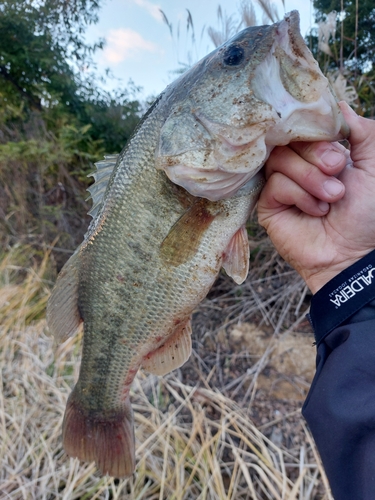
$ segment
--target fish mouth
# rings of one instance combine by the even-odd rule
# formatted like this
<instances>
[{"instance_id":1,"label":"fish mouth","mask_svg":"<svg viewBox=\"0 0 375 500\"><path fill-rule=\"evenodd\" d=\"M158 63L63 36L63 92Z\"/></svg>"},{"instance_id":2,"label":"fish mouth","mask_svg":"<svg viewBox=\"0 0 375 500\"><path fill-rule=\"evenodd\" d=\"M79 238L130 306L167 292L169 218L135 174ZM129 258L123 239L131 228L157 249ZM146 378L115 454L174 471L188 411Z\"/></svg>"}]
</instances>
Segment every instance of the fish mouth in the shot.
<instances>
[{"instance_id":1,"label":"fish mouth","mask_svg":"<svg viewBox=\"0 0 375 500\"><path fill-rule=\"evenodd\" d=\"M271 146L287 144L294 141L332 141L344 139L349 135L349 129L344 119L328 80L323 74L300 34L298 13L294 11L277 25L274 42L267 56L257 67L251 78L251 85L255 95L261 101L270 105L273 109L275 124L268 130L265 140Z\"/></svg>"}]
</instances>

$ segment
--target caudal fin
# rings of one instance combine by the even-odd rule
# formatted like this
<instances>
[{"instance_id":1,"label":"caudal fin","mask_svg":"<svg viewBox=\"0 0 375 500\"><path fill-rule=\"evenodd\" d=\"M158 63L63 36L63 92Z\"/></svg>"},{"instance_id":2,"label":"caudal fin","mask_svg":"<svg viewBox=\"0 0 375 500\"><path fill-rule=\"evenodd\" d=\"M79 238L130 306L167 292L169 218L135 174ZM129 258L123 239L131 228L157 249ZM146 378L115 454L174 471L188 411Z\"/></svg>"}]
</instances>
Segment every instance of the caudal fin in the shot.
<instances>
[{"instance_id":1,"label":"caudal fin","mask_svg":"<svg viewBox=\"0 0 375 500\"><path fill-rule=\"evenodd\" d=\"M131 476L135 468L135 449L133 415L129 398L127 399L125 408L110 416L102 414L86 412L71 396L68 401L63 424L63 445L66 452L69 456L78 458L83 461L94 461L102 473L118 478L123 478Z\"/></svg>"}]
</instances>

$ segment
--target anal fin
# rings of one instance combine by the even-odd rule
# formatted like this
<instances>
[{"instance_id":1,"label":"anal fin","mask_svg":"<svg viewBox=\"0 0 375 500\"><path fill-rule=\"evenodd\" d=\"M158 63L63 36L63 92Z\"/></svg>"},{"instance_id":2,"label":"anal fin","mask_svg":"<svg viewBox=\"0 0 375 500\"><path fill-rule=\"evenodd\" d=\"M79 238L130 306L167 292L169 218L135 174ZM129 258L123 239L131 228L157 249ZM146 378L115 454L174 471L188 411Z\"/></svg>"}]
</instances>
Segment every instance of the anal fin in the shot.
<instances>
[{"instance_id":1,"label":"anal fin","mask_svg":"<svg viewBox=\"0 0 375 500\"><path fill-rule=\"evenodd\" d=\"M155 375L164 375L181 366L187 361L190 356L192 348L191 333L192 333L191 320L189 320L185 325L176 332L159 348L145 356L142 364L142 368Z\"/></svg>"},{"instance_id":2,"label":"anal fin","mask_svg":"<svg viewBox=\"0 0 375 500\"><path fill-rule=\"evenodd\" d=\"M250 251L247 231L245 226L242 226L234 235L225 251L222 266L228 275L238 284L240 284L244 282L248 274L249 268L249 263Z\"/></svg>"}]
</instances>

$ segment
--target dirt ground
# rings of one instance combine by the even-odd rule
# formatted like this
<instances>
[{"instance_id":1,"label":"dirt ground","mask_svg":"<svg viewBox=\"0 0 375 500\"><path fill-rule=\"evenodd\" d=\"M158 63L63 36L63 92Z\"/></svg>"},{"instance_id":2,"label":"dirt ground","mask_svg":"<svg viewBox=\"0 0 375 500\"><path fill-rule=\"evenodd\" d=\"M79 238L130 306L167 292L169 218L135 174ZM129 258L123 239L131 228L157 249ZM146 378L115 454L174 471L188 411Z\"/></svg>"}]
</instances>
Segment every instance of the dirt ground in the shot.
<instances>
[{"instance_id":1,"label":"dirt ground","mask_svg":"<svg viewBox=\"0 0 375 500\"><path fill-rule=\"evenodd\" d=\"M306 397L315 372L315 351L313 335L307 321L299 327L301 331L294 331L278 336L272 334L252 323L241 323L225 328L220 328L216 334L205 339L203 350L200 342L195 343L199 346L188 363L182 369L183 381L190 384L197 383L217 389L242 407L256 426L276 444L291 448L294 444L298 447L305 438L302 426L301 408ZM211 354L215 347L216 359L212 356L205 356L206 348ZM202 372L207 374L206 378L202 378Z\"/></svg>"}]
</instances>

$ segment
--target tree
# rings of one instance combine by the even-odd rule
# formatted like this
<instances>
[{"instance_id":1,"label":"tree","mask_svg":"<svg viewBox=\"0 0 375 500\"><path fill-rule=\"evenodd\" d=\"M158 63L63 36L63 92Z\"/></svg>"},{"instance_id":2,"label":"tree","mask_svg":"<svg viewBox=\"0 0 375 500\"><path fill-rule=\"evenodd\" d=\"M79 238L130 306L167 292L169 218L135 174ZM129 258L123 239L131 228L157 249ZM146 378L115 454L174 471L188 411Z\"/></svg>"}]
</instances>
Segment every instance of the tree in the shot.
<instances>
[{"instance_id":1,"label":"tree","mask_svg":"<svg viewBox=\"0 0 375 500\"><path fill-rule=\"evenodd\" d=\"M77 92L79 84L74 66L88 66L91 61L90 56L103 42L90 46L85 44L83 34L87 25L96 22L99 5L96 0L72 0L68 2L60 0L4 0L0 6L0 31L1 35L0 52L0 77L1 97L5 102L17 105L23 101L29 108L41 110L42 105L46 107L59 104L69 109L77 106Z\"/></svg>"},{"instance_id":2,"label":"tree","mask_svg":"<svg viewBox=\"0 0 375 500\"><path fill-rule=\"evenodd\" d=\"M308 39L308 43L315 57L318 61L323 71L327 75L334 87L339 98L344 99L356 108L357 113L370 117L374 116L375 108L374 104L375 90L374 80L375 76L375 41L372 35L375 28L375 6L372 0L323 0L314 0L315 13L318 29L312 30Z\"/></svg>"},{"instance_id":3,"label":"tree","mask_svg":"<svg viewBox=\"0 0 375 500\"><path fill-rule=\"evenodd\" d=\"M372 69L375 62L375 39L373 35L375 28L375 5L373 0L331 0L314 0L314 5L316 17L316 21L319 23L326 21L329 14L334 11L339 13L339 20L340 26L337 30L335 40L332 45L332 51L338 65L342 68L353 69L359 73L365 73Z\"/></svg>"},{"instance_id":4,"label":"tree","mask_svg":"<svg viewBox=\"0 0 375 500\"><path fill-rule=\"evenodd\" d=\"M2 0L0 6L0 241L3 246L22 241L50 244L58 238L61 247L74 249L81 240L89 219L86 214L90 207L85 190L91 181L86 175L94 169L94 163L102 159L104 154L119 153L125 145L139 119L142 106L136 98L137 88L133 86L113 93L104 92L100 87L100 80L96 77L92 60L92 53L103 45L101 41L91 46L85 43L85 28L98 20L99 0ZM67 254L54 256L61 266Z\"/></svg>"}]
</instances>

